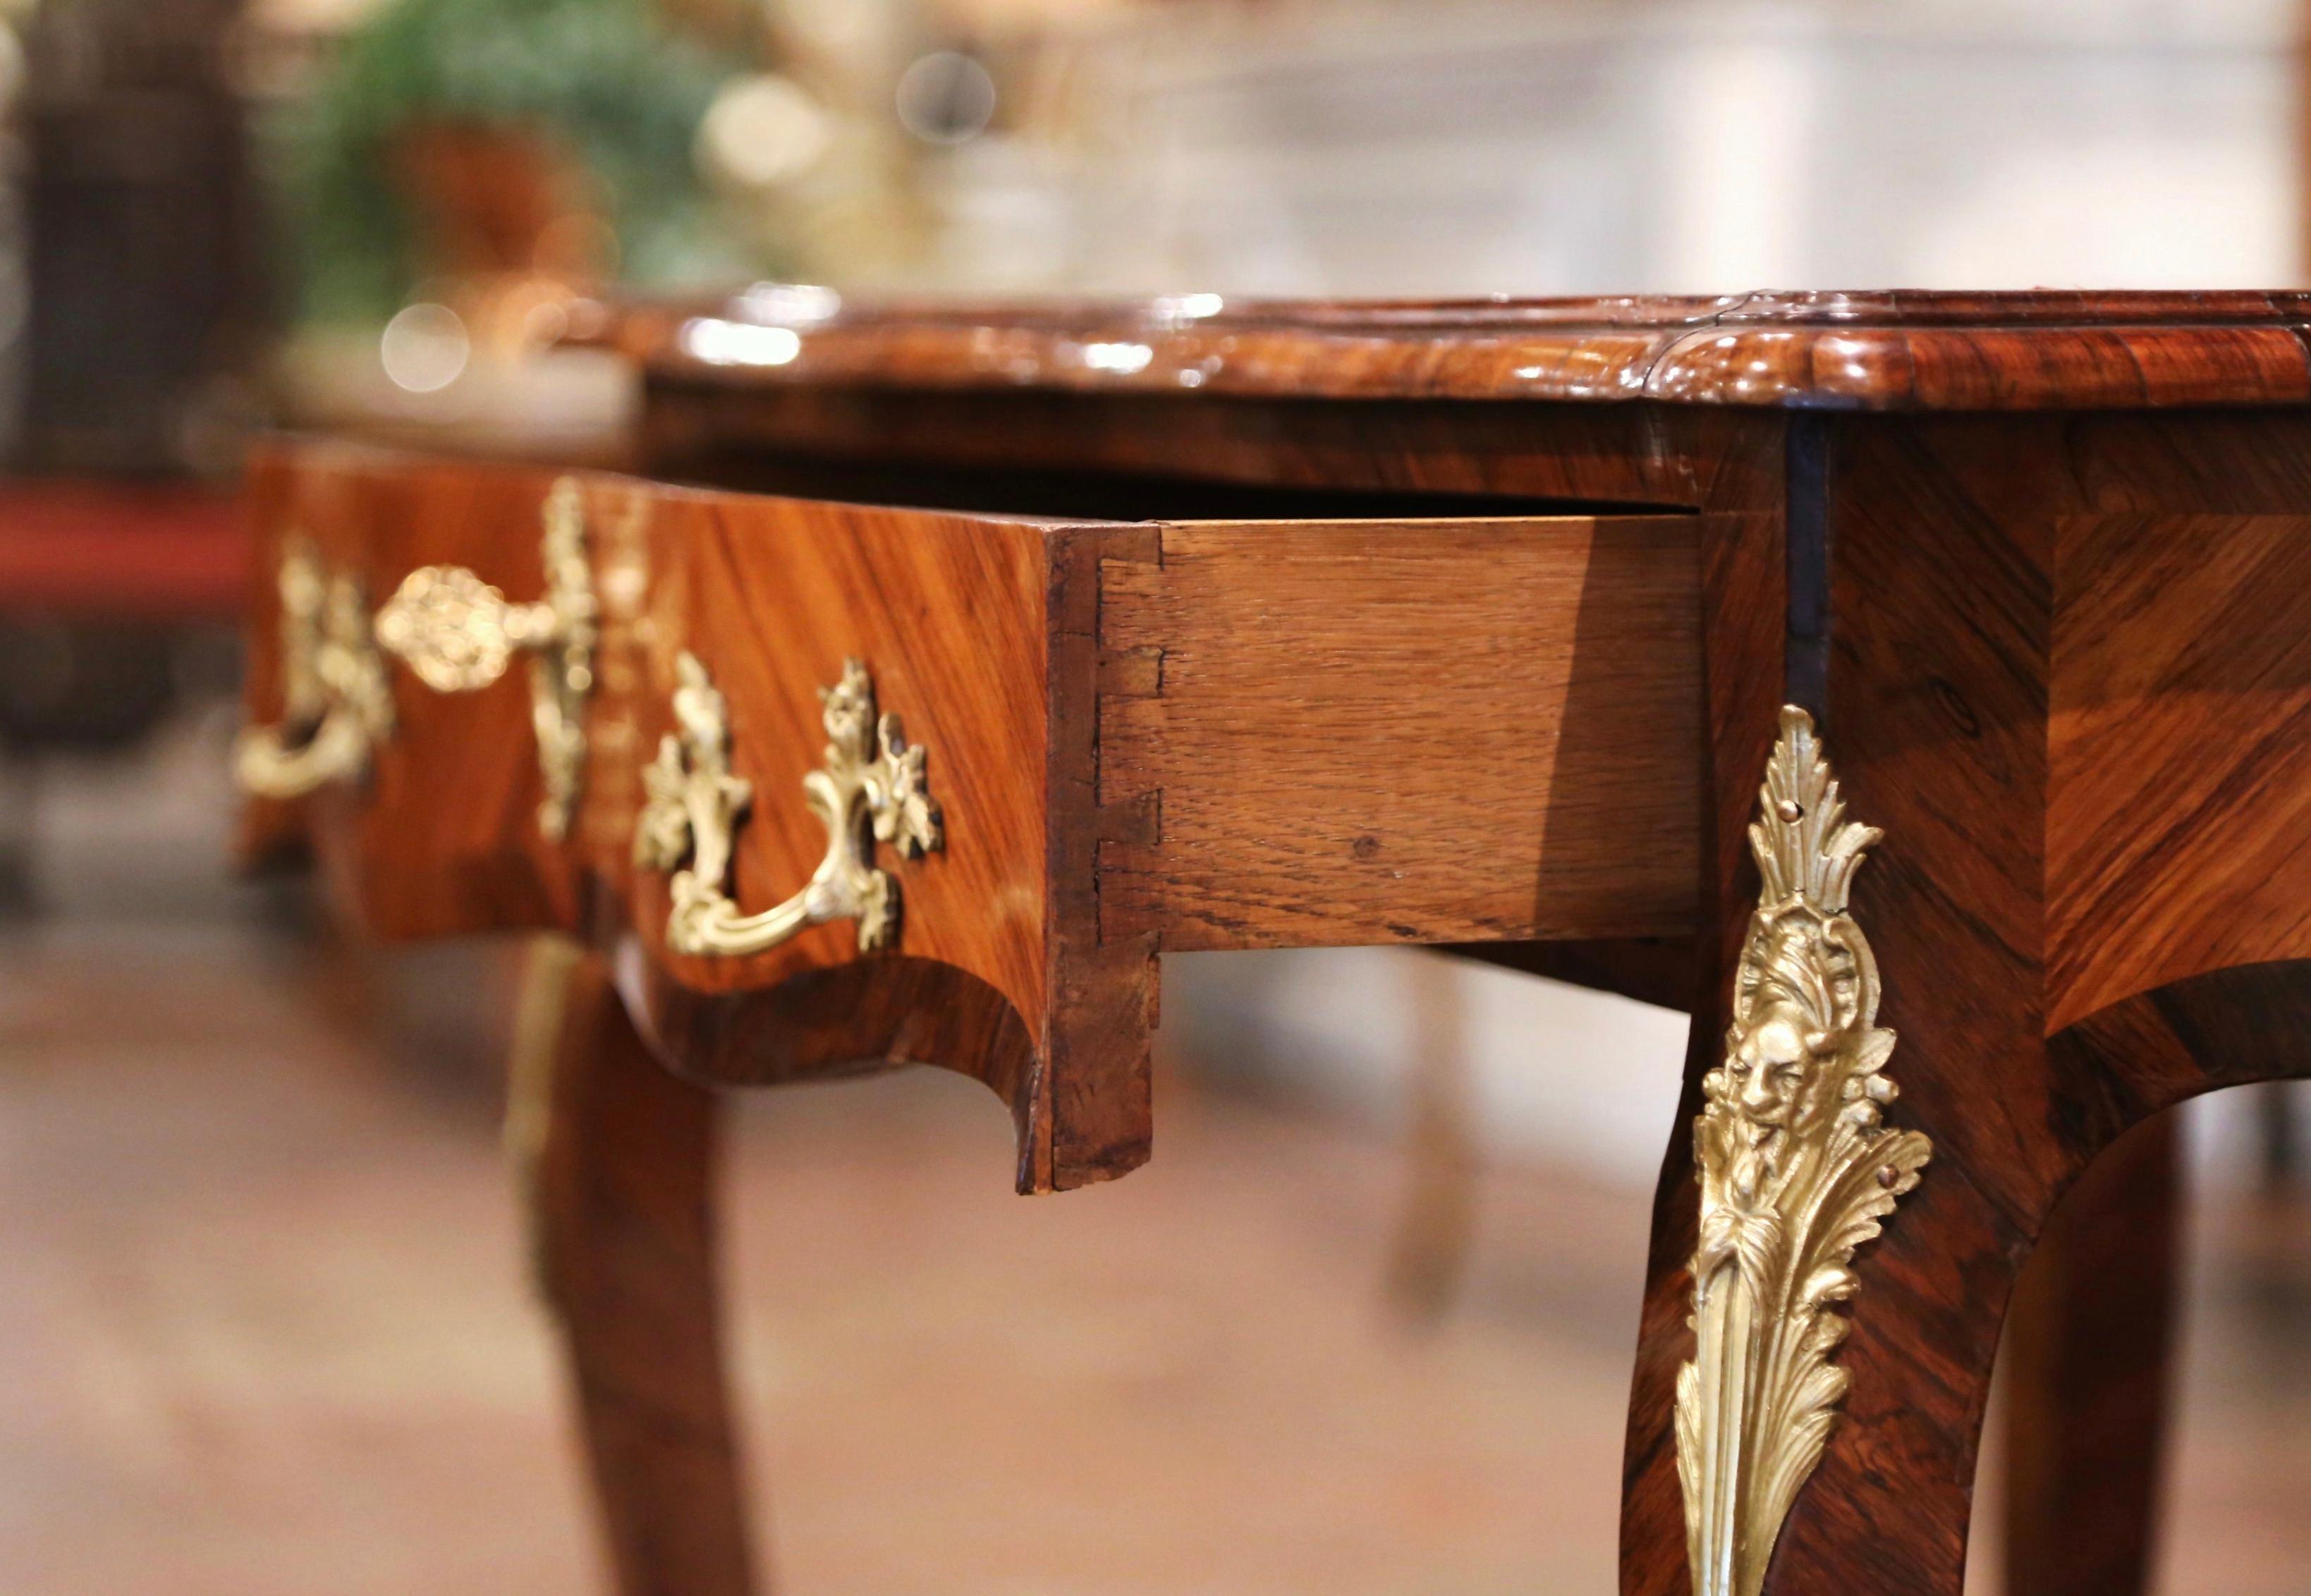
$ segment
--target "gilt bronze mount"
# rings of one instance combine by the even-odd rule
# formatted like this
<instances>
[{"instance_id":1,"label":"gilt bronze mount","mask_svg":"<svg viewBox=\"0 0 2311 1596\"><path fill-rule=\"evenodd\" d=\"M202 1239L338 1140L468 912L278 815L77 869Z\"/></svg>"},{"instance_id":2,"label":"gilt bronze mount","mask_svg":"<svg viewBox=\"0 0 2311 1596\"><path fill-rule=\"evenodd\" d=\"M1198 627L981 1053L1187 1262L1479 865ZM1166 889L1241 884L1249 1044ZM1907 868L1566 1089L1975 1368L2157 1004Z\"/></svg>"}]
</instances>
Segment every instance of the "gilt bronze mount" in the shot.
<instances>
[{"instance_id":1,"label":"gilt bronze mount","mask_svg":"<svg viewBox=\"0 0 2311 1596\"><path fill-rule=\"evenodd\" d=\"M357 577L328 571L310 542L293 537L283 547L277 576L280 607L282 718L277 726L246 728L235 744L234 770L240 787L252 796L275 799L300 798L334 781L359 781L367 775L373 746L392 733L395 711L384 666L371 637L365 590Z\"/></svg>"},{"instance_id":2,"label":"gilt bronze mount","mask_svg":"<svg viewBox=\"0 0 2311 1596\"><path fill-rule=\"evenodd\" d=\"M1706 1107L1695 1124L1696 1165L1701 1187L1698 1239L1692 1264L1695 1356L1680 1370L1676 1396L1677 1444L1695 1596L1757 1596L1791 1504L1822 1457L1849 1380L1830 1360L1849 1328L1835 1309L1858 1290L1852 1259L1917 1181L1932 1148L1925 1135L1885 1128L1881 1112L1897 1095L1884 1071L1897 1037L1876 1025L1880 981L1867 939L1847 911L1850 884L1879 831L1846 820L1837 788L1807 712L1785 706L1749 841L1764 882L1741 956L1723 1062L1703 1080Z\"/></svg>"},{"instance_id":3,"label":"gilt bronze mount","mask_svg":"<svg viewBox=\"0 0 2311 1596\"><path fill-rule=\"evenodd\" d=\"M557 842L567 835L582 785L586 754L584 705L593 685L600 619L586 550L583 496L574 478L556 482L544 506L541 547L548 592L538 603L516 604L466 567L428 566L411 572L376 618L377 640L432 688L445 694L477 691L501 678L517 651L530 654L533 717L544 794L536 816L540 830Z\"/></svg>"},{"instance_id":4,"label":"gilt bronze mount","mask_svg":"<svg viewBox=\"0 0 2311 1596\"><path fill-rule=\"evenodd\" d=\"M739 956L770 951L811 926L854 919L862 952L888 947L897 938L901 898L898 883L873 862L876 842L888 842L911 859L943 847L943 816L926 788L925 749L907 745L895 715L877 715L873 681L862 661L848 659L838 685L819 690L827 744L821 766L803 779L806 804L827 829L828 850L807 883L786 902L754 915L743 914L728 893L734 833L753 799L752 785L730 772L728 705L702 661L686 650L676 659L680 683L672 699L678 730L664 737L657 760L643 772L648 798L636 833L634 857L638 868L675 872L667 940L673 952L688 955Z\"/></svg>"}]
</instances>

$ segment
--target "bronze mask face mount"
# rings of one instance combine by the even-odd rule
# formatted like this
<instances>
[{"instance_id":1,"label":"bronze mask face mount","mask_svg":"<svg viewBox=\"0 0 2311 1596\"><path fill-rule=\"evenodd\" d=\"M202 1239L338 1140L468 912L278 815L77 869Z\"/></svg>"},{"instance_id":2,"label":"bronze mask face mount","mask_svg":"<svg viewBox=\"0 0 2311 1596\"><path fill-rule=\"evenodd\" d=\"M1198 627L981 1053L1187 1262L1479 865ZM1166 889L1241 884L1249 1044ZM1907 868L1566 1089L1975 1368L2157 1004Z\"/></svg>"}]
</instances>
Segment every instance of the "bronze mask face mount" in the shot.
<instances>
[{"instance_id":1,"label":"bronze mask face mount","mask_svg":"<svg viewBox=\"0 0 2311 1596\"><path fill-rule=\"evenodd\" d=\"M1848 1380L1831 1360L1848 1327L1835 1309L1858 1291L1853 1257L1915 1182L1932 1149L1924 1135L1884 1127L1881 1112L1897 1095L1885 1071L1896 1035L1876 1025L1880 981L1866 938L1846 911L1851 882L1879 832L1848 821L1810 715L1786 707L1749 837L1764 883L1743 951L1723 1063L1703 1080L1706 1106L1694 1127L1701 1215L1692 1270L1695 1353L1677 1382L1676 1430L1694 1596L1757 1596L1790 1506L1825 1452Z\"/></svg>"}]
</instances>

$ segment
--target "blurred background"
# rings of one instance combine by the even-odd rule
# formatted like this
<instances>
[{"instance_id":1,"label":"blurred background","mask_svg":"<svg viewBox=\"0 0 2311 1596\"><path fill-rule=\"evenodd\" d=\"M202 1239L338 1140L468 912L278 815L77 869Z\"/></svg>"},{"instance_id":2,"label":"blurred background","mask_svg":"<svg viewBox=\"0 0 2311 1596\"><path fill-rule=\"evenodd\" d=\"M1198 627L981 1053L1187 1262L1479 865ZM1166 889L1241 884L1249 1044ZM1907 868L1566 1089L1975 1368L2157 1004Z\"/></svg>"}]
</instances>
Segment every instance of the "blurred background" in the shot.
<instances>
[{"instance_id":1,"label":"blurred background","mask_svg":"<svg viewBox=\"0 0 2311 1596\"><path fill-rule=\"evenodd\" d=\"M2289 0L0 0L0 1590L48 1593L572 1592L600 1584L543 1316L530 1304L494 1128L518 948L367 948L323 924L299 885L228 876L236 615L250 563L234 503L236 459L252 429L285 425L616 465L636 411L632 379L606 354L554 347L579 296L803 280L856 292L1573 293L1800 287L2289 286L2306 282L2307 13ZM1159 1158L1120 1186L1029 1204L1007 1194L1008 1123L976 1085L932 1073L747 1099L734 1160L735 1341L777 1566L792 1590L943 1596L1609 1590L1621 1431L1650 1190L1675 1098L1682 1016L1411 951L1168 958ZM2194 1104L2194 1256L2164 1590L2275 1594L2311 1589L2311 1531L2296 1499L2311 1414L2311 1208L2298 1181L2298 1100L2276 1091Z\"/></svg>"}]
</instances>

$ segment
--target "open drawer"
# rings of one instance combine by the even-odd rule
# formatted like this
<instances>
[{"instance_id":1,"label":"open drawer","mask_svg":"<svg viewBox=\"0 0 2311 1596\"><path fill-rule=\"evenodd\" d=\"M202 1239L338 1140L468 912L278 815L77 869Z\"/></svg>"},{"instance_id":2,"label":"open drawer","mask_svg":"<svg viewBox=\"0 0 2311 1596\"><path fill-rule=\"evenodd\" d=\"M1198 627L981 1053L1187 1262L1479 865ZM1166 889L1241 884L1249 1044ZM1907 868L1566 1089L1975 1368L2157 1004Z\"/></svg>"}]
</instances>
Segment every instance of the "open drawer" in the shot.
<instances>
[{"instance_id":1,"label":"open drawer","mask_svg":"<svg viewBox=\"0 0 2311 1596\"><path fill-rule=\"evenodd\" d=\"M1697 881L1700 681L1694 517L1094 523L773 498L290 442L262 453L251 488L271 568L256 606L243 768L252 854L309 838L339 903L386 937L535 927L573 932L611 955L629 1005L674 1066L711 1079L763 1081L918 1061L974 1074L1007 1099L1019 1128L1022 1189L1075 1186L1136 1166L1149 1147L1147 1059L1162 949L1635 938L1687 930Z\"/></svg>"}]
</instances>

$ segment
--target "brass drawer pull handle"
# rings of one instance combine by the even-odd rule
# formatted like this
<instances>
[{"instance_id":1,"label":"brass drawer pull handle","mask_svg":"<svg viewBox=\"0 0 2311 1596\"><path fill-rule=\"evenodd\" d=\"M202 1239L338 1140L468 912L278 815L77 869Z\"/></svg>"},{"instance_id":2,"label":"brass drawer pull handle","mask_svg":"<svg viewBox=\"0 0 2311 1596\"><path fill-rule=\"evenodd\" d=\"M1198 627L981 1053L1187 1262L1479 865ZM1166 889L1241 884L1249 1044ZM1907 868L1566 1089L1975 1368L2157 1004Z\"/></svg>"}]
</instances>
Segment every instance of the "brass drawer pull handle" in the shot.
<instances>
[{"instance_id":1,"label":"brass drawer pull handle","mask_svg":"<svg viewBox=\"0 0 2311 1596\"><path fill-rule=\"evenodd\" d=\"M244 728L235 745L234 769L243 791L273 800L300 798L333 781L359 780L367 774L373 746L391 735L395 714L384 666L371 639L365 594L357 578L327 571L310 542L292 538L283 551L279 574L283 716L278 726Z\"/></svg>"},{"instance_id":2,"label":"brass drawer pull handle","mask_svg":"<svg viewBox=\"0 0 2311 1596\"><path fill-rule=\"evenodd\" d=\"M477 691L501 677L517 650L531 653L533 711L545 795L536 816L544 834L557 841L566 836L582 786L586 749L582 710L593 685L599 614L588 564L581 493L574 478L557 482L544 506L542 545L548 592L541 602L518 605L466 567L428 566L412 572L376 617L377 640L437 693L454 693Z\"/></svg>"},{"instance_id":3,"label":"brass drawer pull handle","mask_svg":"<svg viewBox=\"0 0 2311 1596\"><path fill-rule=\"evenodd\" d=\"M734 831L752 800L751 785L730 773L727 703L702 663L686 650L676 661L680 682L672 702L679 731L665 736L657 760L643 772L648 796L635 838L634 863L647 871L676 870L667 939L671 950L685 955L742 956L772 949L809 927L845 919L859 920L858 944L862 952L889 946L897 936L900 905L899 885L872 862L875 842L890 842L910 859L943 847L943 816L926 789L924 749L906 745L896 716L877 716L873 684L864 663L848 659L840 684L819 691L827 737L823 766L803 778L806 801L828 831L828 851L807 885L787 902L755 915L744 915L727 893Z\"/></svg>"}]
</instances>

